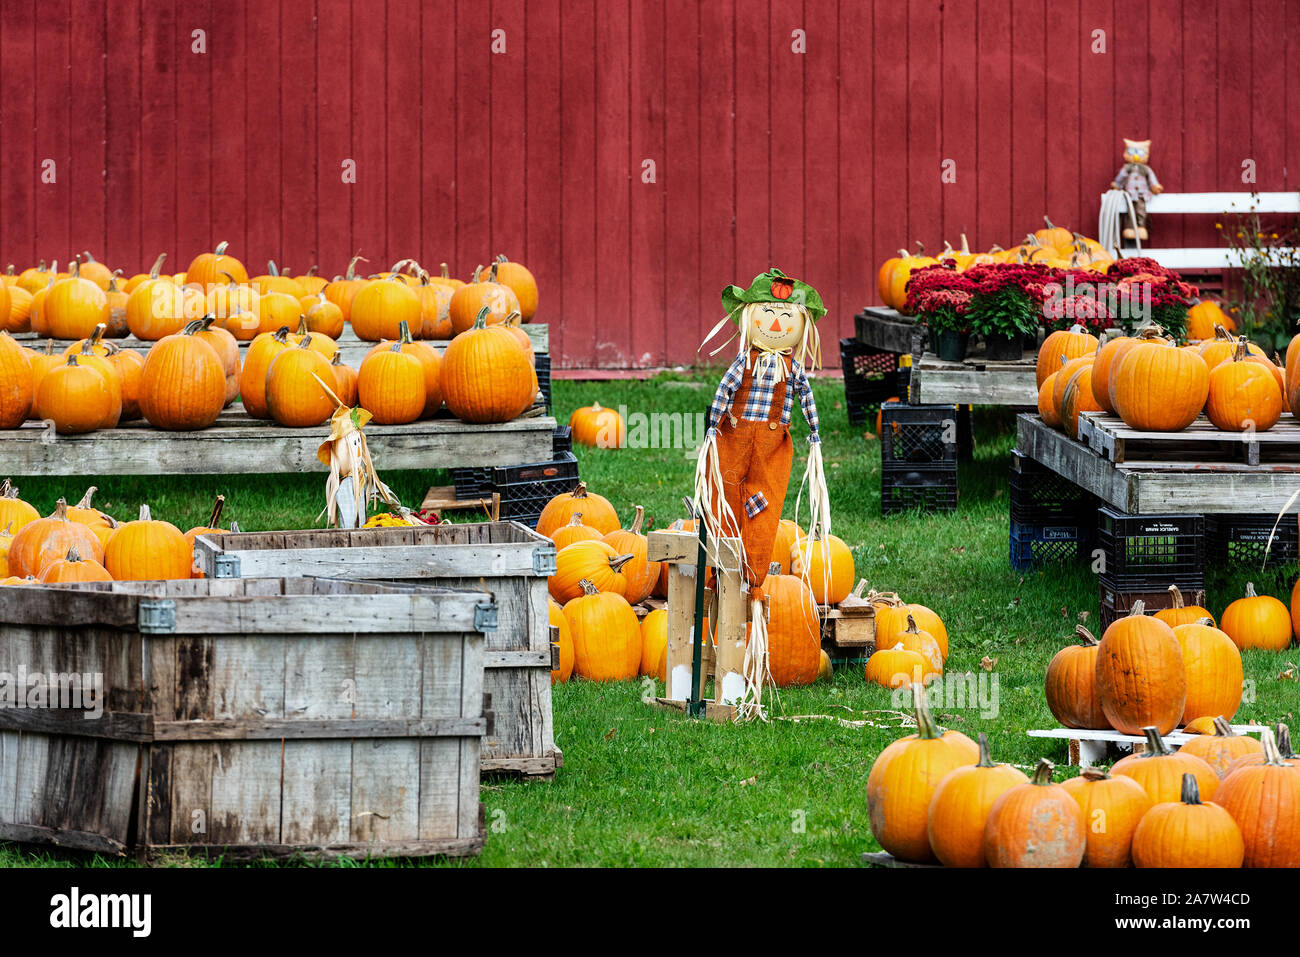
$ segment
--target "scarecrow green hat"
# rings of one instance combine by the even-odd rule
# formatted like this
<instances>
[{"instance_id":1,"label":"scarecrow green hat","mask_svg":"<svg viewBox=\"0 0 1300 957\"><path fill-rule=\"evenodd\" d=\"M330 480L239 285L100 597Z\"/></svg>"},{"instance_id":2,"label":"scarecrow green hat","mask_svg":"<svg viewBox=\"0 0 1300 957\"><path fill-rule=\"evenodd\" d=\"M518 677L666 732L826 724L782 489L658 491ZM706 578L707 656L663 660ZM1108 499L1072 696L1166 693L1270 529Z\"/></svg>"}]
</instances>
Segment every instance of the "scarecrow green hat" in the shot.
<instances>
[{"instance_id":1,"label":"scarecrow green hat","mask_svg":"<svg viewBox=\"0 0 1300 957\"><path fill-rule=\"evenodd\" d=\"M772 268L756 277L747 290L733 284L726 287L721 293L722 305L728 316L733 315L743 304L763 302L793 302L804 306L815 323L826 311L819 294L813 287L799 280L789 278L780 269Z\"/></svg>"}]
</instances>

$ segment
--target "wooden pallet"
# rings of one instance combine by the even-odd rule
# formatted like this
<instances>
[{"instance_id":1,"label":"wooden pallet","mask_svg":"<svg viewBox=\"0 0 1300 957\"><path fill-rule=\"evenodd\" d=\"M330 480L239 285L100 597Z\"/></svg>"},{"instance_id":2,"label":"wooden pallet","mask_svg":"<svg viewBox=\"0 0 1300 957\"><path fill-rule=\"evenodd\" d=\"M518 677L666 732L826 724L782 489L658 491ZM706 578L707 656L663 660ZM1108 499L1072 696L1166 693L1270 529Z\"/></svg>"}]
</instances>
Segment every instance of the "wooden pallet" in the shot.
<instances>
[{"instance_id":1,"label":"wooden pallet","mask_svg":"<svg viewBox=\"0 0 1300 957\"><path fill-rule=\"evenodd\" d=\"M1056 728L1030 730L1026 732L1030 737L1064 739L1068 742L1068 764L1083 767L1088 767L1108 761L1112 750L1137 754L1144 753L1147 744L1143 735L1129 735L1110 729L1077 729ZM1195 736L1176 729L1161 738L1175 749ZM1240 724L1232 727L1239 734L1258 733L1264 730L1265 726L1256 724Z\"/></svg>"},{"instance_id":2,"label":"wooden pallet","mask_svg":"<svg viewBox=\"0 0 1300 957\"><path fill-rule=\"evenodd\" d=\"M1120 464L1148 464L1153 467L1191 461L1238 462L1253 466L1259 465L1262 458L1269 462L1287 462L1300 465L1300 420L1285 415L1272 429L1264 432L1228 433L1214 427L1203 414L1185 430L1178 432L1149 432L1131 428L1116 416L1103 413L1083 413L1080 418L1079 437L1081 442L1108 461Z\"/></svg>"},{"instance_id":3,"label":"wooden pallet","mask_svg":"<svg viewBox=\"0 0 1300 957\"><path fill-rule=\"evenodd\" d=\"M921 353L926 336L926 329L912 317L904 316L892 308L872 306L863 309L855 318L855 335L858 340L869 347L898 354L917 355Z\"/></svg>"},{"instance_id":4,"label":"wooden pallet","mask_svg":"<svg viewBox=\"0 0 1300 957\"><path fill-rule=\"evenodd\" d=\"M328 468L317 459L318 446L328 437L328 427L292 428L248 416L239 403L224 411L212 426L195 432L170 432L157 429L142 420L124 423L117 428L78 435L58 435L39 422L27 422L20 429L0 431L0 461L8 474L29 476L223 474L326 472ZM445 411L438 417L404 425L367 425L365 429L370 452L381 474L399 470L462 467L510 466L525 462L548 460L552 455L555 419L538 406L522 417L497 425L473 425L454 418Z\"/></svg>"},{"instance_id":5,"label":"wooden pallet","mask_svg":"<svg viewBox=\"0 0 1300 957\"><path fill-rule=\"evenodd\" d=\"M819 606L818 611L821 622L821 634L822 646L832 658L867 658L875 651L875 608L867 602L857 606L851 603L846 606Z\"/></svg>"},{"instance_id":6,"label":"wooden pallet","mask_svg":"<svg viewBox=\"0 0 1300 957\"><path fill-rule=\"evenodd\" d=\"M1296 505L1289 500L1300 484L1300 462L1267 462L1254 466L1241 461L1133 460L1117 463L1104 458L1087 445L1045 425L1037 414L1022 414L1017 417L1017 449L1114 507L1130 514L1220 514L1246 511L1260 513L1296 512Z\"/></svg>"}]
</instances>

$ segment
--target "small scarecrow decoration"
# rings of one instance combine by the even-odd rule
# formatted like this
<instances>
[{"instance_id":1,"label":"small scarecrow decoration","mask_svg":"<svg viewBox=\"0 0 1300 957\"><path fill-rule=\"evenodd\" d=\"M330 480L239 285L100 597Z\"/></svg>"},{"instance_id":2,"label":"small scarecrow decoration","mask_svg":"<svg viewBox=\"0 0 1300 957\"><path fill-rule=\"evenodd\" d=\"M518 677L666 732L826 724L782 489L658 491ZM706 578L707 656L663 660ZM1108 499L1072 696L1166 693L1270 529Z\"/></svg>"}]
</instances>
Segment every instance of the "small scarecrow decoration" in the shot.
<instances>
[{"instance_id":1,"label":"small scarecrow decoration","mask_svg":"<svg viewBox=\"0 0 1300 957\"><path fill-rule=\"evenodd\" d=\"M325 383L317 380L336 402L336 409L330 420L330 437L318 447L317 458L331 469L326 484L326 505L317 519L328 515L327 525L340 528L361 528L366 522L367 507L380 500L400 511L405 511L394 494L380 479L370 455L362 428L373 418L367 410L347 407Z\"/></svg>"},{"instance_id":2,"label":"small scarecrow decoration","mask_svg":"<svg viewBox=\"0 0 1300 957\"><path fill-rule=\"evenodd\" d=\"M1151 140L1135 141L1124 138L1123 165L1112 183L1112 188L1126 193L1132 202L1133 216L1130 222L1121 216L1123 239L1148 240L1146 201L1162 192L1163 188L1149 165Z\"/></svg>"},{"instance_id":3,"label":"small scarecrow decoration","mask_svg":"<svg viewBox=\"0 0 1300 957\"><path fill-rule=\"evenodd\" d=\"M713 356L738 336L738 352L719 384L709 412L707 433L698 455L693 505L710 536L740 539L742 571L749 598L751 627L744 665L745 689L739 696L736 689L721 689L720 698L736 704L742 717L763 716L762 689L769 680L763 589L793 466L793 445L789 430L792 409L796 399L810 430L808 460L798 492L795 520L806 489L811 514L807 531L810 539L829 551L830 517L816 407L806 372L821 365L820 342L815 323L826 311L816 289L773 268L757 276L747 290L732 284L721 292L726 316L709 332L701 349L731 321L738 325L735 333L709 354Z\"/></svg>"}]
</instances>

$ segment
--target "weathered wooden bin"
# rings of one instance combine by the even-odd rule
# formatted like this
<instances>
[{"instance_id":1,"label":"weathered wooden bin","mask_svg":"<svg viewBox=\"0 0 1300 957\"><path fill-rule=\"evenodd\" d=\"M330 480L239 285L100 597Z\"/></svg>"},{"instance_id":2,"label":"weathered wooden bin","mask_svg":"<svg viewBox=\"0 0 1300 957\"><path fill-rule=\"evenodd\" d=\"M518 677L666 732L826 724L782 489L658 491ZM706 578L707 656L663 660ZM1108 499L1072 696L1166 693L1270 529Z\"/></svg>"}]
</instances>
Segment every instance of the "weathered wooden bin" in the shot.
<instances>
[{"instance_id":1,"label":"weathered wooden bin","mask_svg":"<svg viewBox=\"0 0 1300 957\"><path fill-rule=\"evenodd\" d=\"M483 628L495 608L486 592L310 578L95 583L69 586L11 586L0 593L0 697L0 839L51 844L107 853L209 852L230 858L463 855L477 853L485 839L478 773L480 742L490 727L482 686ZM69 679L43 682L52 692L41 707L30 680L22 708L12 690L32 675L102 675L99 704L78 698Z\"/></svg>"},{"instance_id":2,"label":"weathered wooden bin","mask_svg":"<svg viewBox=\"0 0 1300 957\"><path fill-rule=\"evenodd\" d=\"M443 587L480 589L494 594L498 612L497 628L486 635L484 688L491 698L496 730L483 741L482 768L485 772L509 772L549 778L563 760L554 742L551 687L552 650L548 614L547 578L556 570L554 542L517 522L489 522L425 527L237 533L199 537L195 543L196 564L209 577L222 578L312 575L433 584Z\"/></svg>"}]
</instances>

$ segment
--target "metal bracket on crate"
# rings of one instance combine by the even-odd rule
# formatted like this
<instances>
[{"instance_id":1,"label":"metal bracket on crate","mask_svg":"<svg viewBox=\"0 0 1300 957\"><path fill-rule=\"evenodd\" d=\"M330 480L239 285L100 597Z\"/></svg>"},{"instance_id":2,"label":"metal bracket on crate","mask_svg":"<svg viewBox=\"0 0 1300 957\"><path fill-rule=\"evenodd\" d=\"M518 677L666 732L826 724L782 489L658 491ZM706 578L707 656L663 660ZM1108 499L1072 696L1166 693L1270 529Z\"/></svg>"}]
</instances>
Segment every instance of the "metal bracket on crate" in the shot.
<instances>
[{"instance_id":1,"label":"metal bracket on crate","mask_svg":"<svg viewBox=\"0 0 1300 957\"><path fill-rule=\"evenodd\" d=\"M555 574L557 570L557 549L553 546L541 546L533 551L533 565L534 573L540 576L550 576Z\"/></svg>"},{"instance_id":2,"label":"metal bracket on crate","mask_svg":"<svg viewBox=\"0 0 1300 957\"><path fill-rule=\"evenodd\" d=\"M498 610L495 603L479 603L475 605L474 624L475 630L481 632L495 631L498 627Z\"/></svg>"},{"instance_id":3,"label":"metal bracket on crate","mask_svg":"<svg viewBox=\"0 0 1300 957\"><path fill-rule=\"evenodd\" d=\"M141 633L150 634L171 634L175 632L176 626L176 608L174 600L164 599L144 599L139 602L138 609L138 628Z\"/></svg>"},{"instance_id":4,"label":"metal bracket on crate","mask_svg":"<svg viewBox=\"0 0 1300 957\"><path fill-rule=\"evenodd\" d=\"M241 578L241 560L238 555L226 554L215 555L213 574L213 578Z\"/></svg>"}]
</instances>

